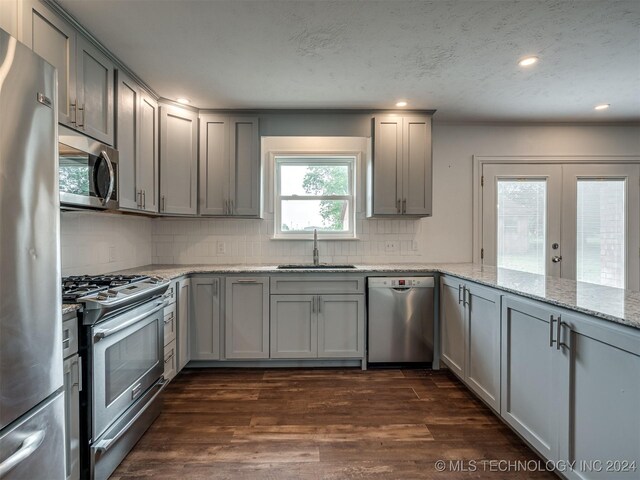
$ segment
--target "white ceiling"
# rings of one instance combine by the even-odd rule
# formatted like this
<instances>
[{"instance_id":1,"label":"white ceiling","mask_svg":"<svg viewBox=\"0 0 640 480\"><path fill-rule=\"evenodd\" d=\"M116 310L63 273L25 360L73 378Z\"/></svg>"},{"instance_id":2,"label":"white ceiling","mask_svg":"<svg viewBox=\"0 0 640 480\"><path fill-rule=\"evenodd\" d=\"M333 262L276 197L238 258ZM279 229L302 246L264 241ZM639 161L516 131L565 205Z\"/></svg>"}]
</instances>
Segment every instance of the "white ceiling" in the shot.
<instances>
[{"instance_id":1,"label":"white ceiling","mask_svg":"<svg viewBox=\"0 0 640 480\"><path fill-rule=\"evenodd\" d=\"M61 5L164 98L188 97L200 108L393 108L397 99L407 99L410 108L437 109L437 120L609 121L640 119L640 0L590 0L358 1L299 0L295 1L189 0L57 0ZM540 63L527 69L517 66L517 60L526 55L539 55ZM610 110L597 112L592 108L599 103L611 103Z\"/></svg>"}]
</instances>

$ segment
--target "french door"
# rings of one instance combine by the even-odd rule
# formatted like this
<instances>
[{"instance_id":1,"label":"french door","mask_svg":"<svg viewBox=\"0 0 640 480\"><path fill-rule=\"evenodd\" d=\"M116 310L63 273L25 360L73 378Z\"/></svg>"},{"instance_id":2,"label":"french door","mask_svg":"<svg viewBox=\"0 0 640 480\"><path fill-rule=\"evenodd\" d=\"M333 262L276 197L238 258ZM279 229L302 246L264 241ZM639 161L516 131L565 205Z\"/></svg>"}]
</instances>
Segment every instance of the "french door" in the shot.
<instances>
[{"instance_id":1,"label":"french door","mask_svg":"<svg viewBox=\"0 0 640 480\"><path fill-rule=\"evenodd\" d=\"M482 233L483 263L489 265L634 290L640 289L640 165L636 163L614 164L543 163L535 164L489 163L482 166L483 185L482 192Z\"/></svg>"}]
</instances>

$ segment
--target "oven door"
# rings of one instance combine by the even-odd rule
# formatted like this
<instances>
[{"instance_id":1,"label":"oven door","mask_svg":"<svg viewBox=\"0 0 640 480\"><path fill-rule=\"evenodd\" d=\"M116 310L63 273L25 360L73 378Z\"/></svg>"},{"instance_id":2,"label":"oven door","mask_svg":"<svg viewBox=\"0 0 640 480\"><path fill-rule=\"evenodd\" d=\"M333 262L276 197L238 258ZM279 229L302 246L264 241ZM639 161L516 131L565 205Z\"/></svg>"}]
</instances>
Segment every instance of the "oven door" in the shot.
<instances>
[{"instance_id":1,"label":"oven door","mask_svg":"<svg viewBox=\"0 0 640 480\"><path fill-rule=\"evenodd\" d=\"M164 364L163 317L164 300L154 300L93 326L91 330L93 364L92 427L92 439L97 439L111 425L143 394L162 377Z\"/></svg>"}]
</instances>

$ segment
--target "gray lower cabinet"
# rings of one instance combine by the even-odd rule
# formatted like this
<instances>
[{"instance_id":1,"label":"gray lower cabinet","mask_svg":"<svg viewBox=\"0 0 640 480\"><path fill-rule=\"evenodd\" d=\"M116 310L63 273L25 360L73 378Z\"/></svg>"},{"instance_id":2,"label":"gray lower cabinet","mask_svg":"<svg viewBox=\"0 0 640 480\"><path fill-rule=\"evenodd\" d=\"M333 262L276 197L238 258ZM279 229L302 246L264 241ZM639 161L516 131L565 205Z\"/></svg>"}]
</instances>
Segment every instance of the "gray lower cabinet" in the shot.
<instances>
[{"instance_id":1,"label":"gray lower cabinet","mask_svg":"<svg viewBox=\"0 0 640 480\"><path fill-rule=\"evenodd\" d=\"M198 141L198 114L191 110L161 103L160 111L160 213L183 215L197 215Z\"/></svg>"},{"instance_id":2,"label":"gray lower cabinet","mask_svg":"<svg viewBox=\"0 0 640 480\"><path fill-rule=\"evenodd\" d=\"M270 299L271 306L270 343L270 358L316 358L318 354L318 324L317 303L318 297L314 295L272 295Z\"/></svg>"},{"instance_id":3,"label":"gray lower cabinet","mask_svg":"<svg viewBox=\"0 0 640 480\"><path fill-rule=\"evenodd\" d=\"M80 476L80 406L79 393L81 389L81 376L80 357L76 354L65 359L63 367L64 383L65 423L65 441L66 445L65 452L66 480L78 480Z\"/></svg>"},{"instance_id":4,"label":"gray lower cabinet","mask_svg":"<svg viewBox=\"0 0 640 480\"><path fill-rule=\"evenodd\" d=\"M441 356L444 363L460 378L464 380L466 359L466 326L464 305L462 303L462 289L463 285L461 281L452 277L441 277L440 284L440 326Z\"/></svg>"},{"instance_id":5,"label":"gray lower cabinet","mask_svg":"<svg viewBox=\"0 0 640 480\"><path fill-rule=\"evenodd\" d=\"M177 371L180 372L190 360L190 322L192 305L191 296L191 284L192 280L188 278L177 281Z\"/></svg>"},{"instance_id":6,"label":"gray lower cabinet","mask_svg":"<svg viewBox=\"0 0 640 480\"><path fill-rule=\"evenodd\" d=\"M464 282L454 277L441 277L440 287L441 357L445 364L464 381L466 385L496 411L500 411L501 327L501 296L499 291L468 282Z\"/></svg>"},{"instance_id":7,"label":"gray lower cabinet","mask_svg":"<svg viewBox=\"0 0 640 480\"><path fill-rule=\"evenodd\" d=\"M262 359L269 358L269 277L227 277L225 288L225 359Z\"/></svg>"},{"instance_id":8,"label":"gray lower cabinet","mask_svg":"<svg viewBox=\"0 0 640 480\"><path fill-rule=\"evenodd\" d=\"M365 326L365 295L319 295L317 307L318 311L318 358L364 358Z\"/></svg>"},{"instance_id":9,"label":"gray lower cabinet","mask_svg":"<svg viewBox=\"0 0 640 480\"><path fill-rule=\"evenodd\" d=\"M551 306L506 295L503 299L502 314L502 356L503 360L501 384L502 397L501 415L504 420L548 460L557 460L559 452L559 434L560 408L558 387L561 383L560 375L565 362L563 349L558 350L553 342L554 324L551 319L556 312Z\"/></svg>"},{"instance_id":10,"label":"gray lower cabinet","mask_svg":"<svg viewBox=\"0 0 640 480\"><path fill-rule=\"evenodd\" d=\"M605 324L600 320L566 312L558 312L555 317L560 324L562 370L558 378L561 382L555 389L559 401L558 408L560 413L559 458L575 463L580 467L566 473L567 478L584 480L607 479L637 479L640 475L640 416L637 411L640 404L640 331L614 324Z\"/></svg>"},{"instance_id":11,"label":"gray lower cabinet","mask_svg":"<svg viewBox=\"0 0 640 480\"><path fill-rule=\"evenodd\" d=\"M221 280L217 277L195 277L191 279L192 299L192 314L190 328L190 355L192 360L217 360L221 359L220 350L220 342Z\"/></svg>"},{"instance_id":12,"label":"gray lower cabinet","mask_svg":"<svg viewBox=\"0 0 640 480\"><path fill-rule=\"evenodd\" d=\"M176 340L174 340L167 345L165 345L164 353L164 371L163 376L166 382L173 380L177 373L177 361Z\"/></svg>"}]
</instances>

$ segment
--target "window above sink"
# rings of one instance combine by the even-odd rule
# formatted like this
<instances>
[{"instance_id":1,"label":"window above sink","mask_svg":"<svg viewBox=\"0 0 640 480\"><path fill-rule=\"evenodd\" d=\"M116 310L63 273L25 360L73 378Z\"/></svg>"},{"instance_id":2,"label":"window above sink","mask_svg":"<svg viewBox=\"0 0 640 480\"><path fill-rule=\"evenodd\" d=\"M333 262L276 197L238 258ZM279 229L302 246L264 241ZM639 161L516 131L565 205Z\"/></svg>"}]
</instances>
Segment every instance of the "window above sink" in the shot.
<instances>
[{"instance_id":1,"label":"window above sink","mask_svg":"<svg viewBox=\"0 0 640 480\"><path fill-rule=\"evenodd\" d=\"M355 239L355 199L356 157L335 155L277 155L275 159L275 229L275 238L298 239L311 239L315 228L322 238L340 239Z\"/></svg>"}]
</instances>

